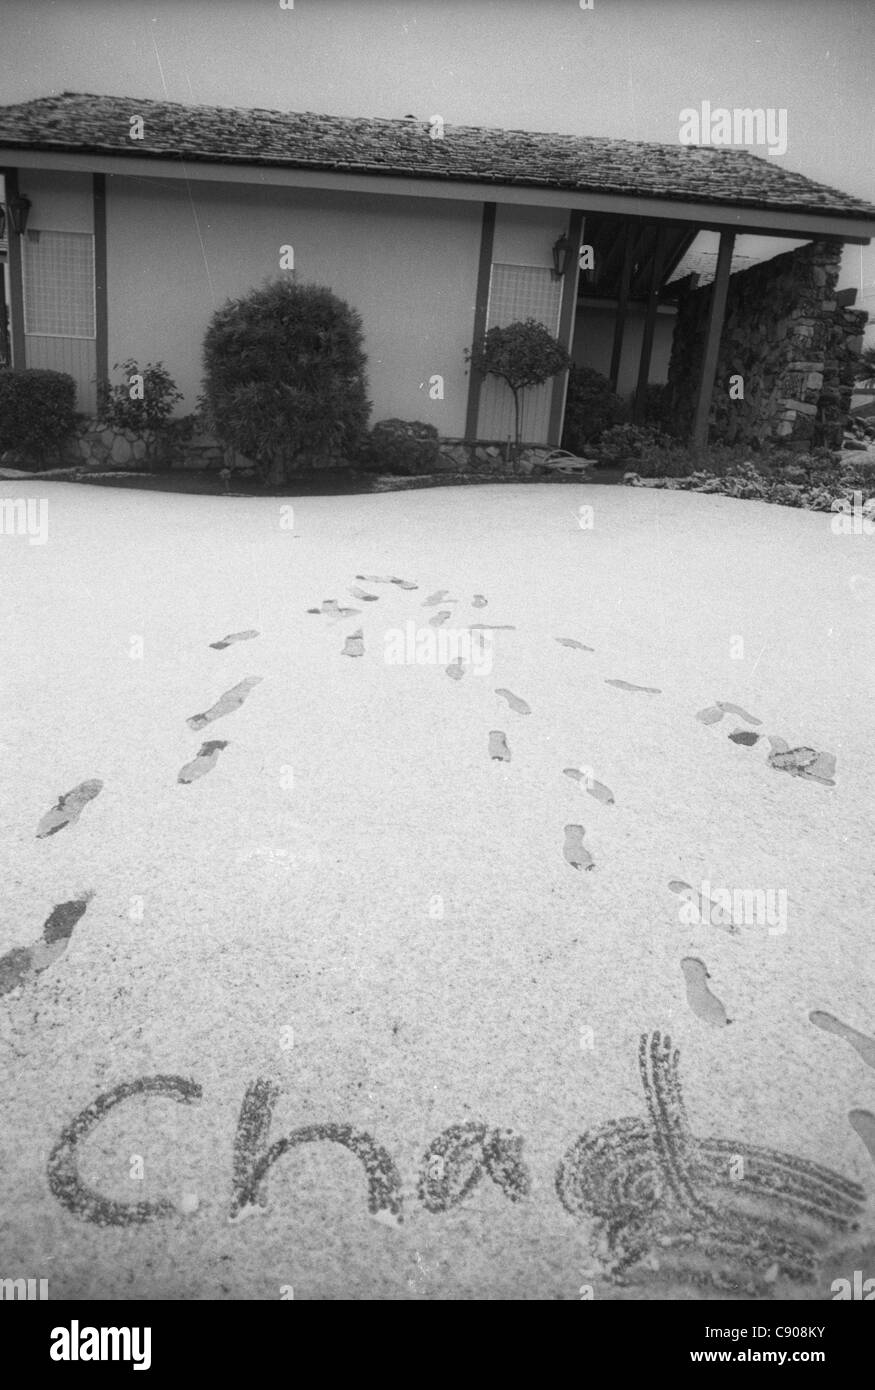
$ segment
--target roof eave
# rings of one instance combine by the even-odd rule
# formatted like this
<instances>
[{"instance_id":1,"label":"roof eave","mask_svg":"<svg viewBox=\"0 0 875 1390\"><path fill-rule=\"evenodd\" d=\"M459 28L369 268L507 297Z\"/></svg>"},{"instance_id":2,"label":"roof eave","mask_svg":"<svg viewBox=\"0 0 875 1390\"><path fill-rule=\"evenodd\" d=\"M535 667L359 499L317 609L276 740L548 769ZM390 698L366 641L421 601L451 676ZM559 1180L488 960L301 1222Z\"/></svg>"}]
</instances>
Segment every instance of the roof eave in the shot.
<instances>
[{"instance_id":1,"label":"roof eave","mask_svg":"<svg viewBox=\"0 0 875 1390\"><path fill-rule=\"evenodd\" d=\"M855 244L867 244L875 235L875 218L844 210L764 207L761 202L695 200L676 195L653 195L636 191L607 193L546 180L509 181L477 175L469 179L415 169L388 169L332 162L296 164L266 160L235 161L224 156L170 157L158 151L79 148L75 150L52 144L0 142L0 167L67 170L144 178L161 178L240 183L256 179L258 183L469 201L499 201L636 217L658 221L691 222L708 229L730 228L739 233L806 238L829 238Z\"/></svg>"}]
</instances>

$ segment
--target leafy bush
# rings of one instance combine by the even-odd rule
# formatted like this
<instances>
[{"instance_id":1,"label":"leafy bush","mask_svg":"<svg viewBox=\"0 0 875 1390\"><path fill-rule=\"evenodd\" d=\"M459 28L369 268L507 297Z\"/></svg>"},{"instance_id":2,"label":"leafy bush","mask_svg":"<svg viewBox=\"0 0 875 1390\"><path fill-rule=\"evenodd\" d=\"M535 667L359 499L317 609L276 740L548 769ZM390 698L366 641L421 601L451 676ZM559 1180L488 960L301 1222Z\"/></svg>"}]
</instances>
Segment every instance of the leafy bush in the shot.
<instances>
[{"instance_id":1,"label":"leafy bush","mask_svg":"<svg viewBox=\"0 0 875 1390\"><path fill-rule=\"evenodd\" d=\"M580 456L585 456L587 447L606 430L626 420L628 412L625 403L613 391L609 380L589 366L576 366L571 369L569 376L562 447Z\"/></svg>"},{"instance_id":2,"label":"leafy bush","mask_svg":"<svg viewBox=\"0 0 875 1390\"><path fill-rule=\"evenodd\" d=\"M666 384L649 384L646 388L644 400L643 423L671 433L671 422Z\"/></svg>"},{"instance_id":3,"label":"leafy bush","mask_svg":"<svg viewBox=\"0 0 875 1390\"><path fill-rule=\"evenodd\" d=\"M68 374L42 369L14 370L0 367L0 454L8 450L30 461L42 463L48 455L59 453L78 422L75 408L76 388L74 379Z\"/></svg>"},{"instance_id":4,"label":"leafy bush","mask_svg":"<svg viewBox=\"0 0 875 1390\"><path fill-rule=\"evenodd\" d=\"M373 427L362 452L361 460L366 466L380 469L393 474L417 474L431 472L437 460L440 448L438 432L433 425L417 421L409 422L394 418L377 422Z\"/></svg>"},{"instance_id":5,"label":"leafy bush","mask_svg":"<svg viewBox=\"0 0 875 1390\"><path fill-rule=\"evenodd\" d=\"M161 361L147 364L142 370L134 359L128 359L123 363L114 365L113 370L124 372L124 383L112 385L108 380L98 383L98 414L101 421L116 429L127 429L141 434L146 431L158 431L166 424L176 403L184 398Z\"/></svg>"},{"instance_id":6,"label":"leafy bush","mask_svg":"<svg viewBox=\"0 0 875 1390\"><path fill-rule=\"evenodd\" d=\"M664 448L672 445L673 441L661 432L648 426L640 426L629 424L621 424L606 429L602 434L597 451L604 462L617 462L628 459L640 459L646 450L653 451L654 447Z\"/></svg>"},{"instance_id":7,"label":"leafy bush","mask_svg":"<svg viewBox=\"0 0 875 1390\"><path fill-rule=\"evenodd\" d=\"M237 300L230 300L214 313L204 340L204 397L210 425L222 442L264 466L274 484L283 482L302 456L352 456L359 448L369 417L362 325L360 315L326 288L279 279Z\"/></svg>"},{"instance_id":8,"label":"leafy bush","mask_svg":"<svg viewBox=\"0 0 875 1390\"><path fill-rule=\"evenodd\" d=\"M570 355L539 321L530 318L502 327L495 327L489 330L482 341L465 355L474 371L484 375L491 374L504 381L513 394L515 429L515 455L520 453L521 408L523 391L540 385L573 365Z\"/></svg>"}]
</instances>

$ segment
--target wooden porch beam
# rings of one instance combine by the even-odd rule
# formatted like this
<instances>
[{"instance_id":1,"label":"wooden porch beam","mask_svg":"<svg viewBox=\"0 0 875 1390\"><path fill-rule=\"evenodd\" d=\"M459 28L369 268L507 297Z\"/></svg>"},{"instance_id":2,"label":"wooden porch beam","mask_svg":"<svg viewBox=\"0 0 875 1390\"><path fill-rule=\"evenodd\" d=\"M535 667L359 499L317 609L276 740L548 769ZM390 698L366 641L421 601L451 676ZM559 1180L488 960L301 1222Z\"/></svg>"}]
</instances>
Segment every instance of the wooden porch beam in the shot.
<instances>
[{"instance_id":1,"label":"wooden porch beam","mask_svg":"<svg viewBox=\"0 0 875 1390\"><path fill-rule=\"evenodd\" d=\"M473 322L472 347L482 342L486 329L496 217L496 202L483 202L477 284ZM478 418L483 377L470 366L469 371L469 385L466 411L465 440L477 439Z\"/></svg>"},{"instance_id":2,"label":"wooden porch beam","mask_svg":"<svg viewBox=\"0 0 875 1390\"><path fill-rule=\"evenodd\" d=\"M643 332L638 378L632 415L633 423L639 423L643 416L646 390L649 378L656 318L669 233L665 227L660 227L655 252Z\"/></svg>"},{"instance_id":3,"label":"wooden porch beam","mask_svg":"<svg viewBox=\"0 0 875 1390\"><path fill-rule=\"evenodd\" d=\"M12 366L19 371L26 367L26 353L24 328L22 248L22 240L11 225L11 218L7 218L7 236L10 289L10 326ZM3 168L7 204L19 190L17 168Z\"/></svg>"},{"instance_id":4,"label":"wooden porch beam","mask_svg":"<svg viewBox=\"0 0 875 1390\"><path fill-rule=\"evenodd\" d=\"M618 382L630 285L635 232L631 223L627 222L623 232L624 241L623 258L617 307L615 315L614 332L610 370L611 390L616 393Z\"/></svg>"},{"instance_id":5,"label":"wooden porch beam","mask_svg":"<svg viewBox=\"0 0 875 1390\"><path fill-rule=\"evenodd\" d=\"M720 239L716 272L709 304L701 372L698 389L691 441L694 448L703 448L707 446L711 402L725 311L735 234L731 231L722 231Z\"/></svg>"},{"instance_id":6,"label":"wooden porch beam","mask_svg":"<svg viewBox=\"0 0 875 1390\"><path fill-rule=\"evenodd\" d=\"M583 233L584 219L582 211L574 210L570 215L567 233L571 244L567 270L562 282L558 337L563 346L570 352L572 348L575 328L578 296L579 250ZM560 444L563 431L569 372L565 371L553 378L547 443L557 448Z\"/></svg>"}]
</instances>

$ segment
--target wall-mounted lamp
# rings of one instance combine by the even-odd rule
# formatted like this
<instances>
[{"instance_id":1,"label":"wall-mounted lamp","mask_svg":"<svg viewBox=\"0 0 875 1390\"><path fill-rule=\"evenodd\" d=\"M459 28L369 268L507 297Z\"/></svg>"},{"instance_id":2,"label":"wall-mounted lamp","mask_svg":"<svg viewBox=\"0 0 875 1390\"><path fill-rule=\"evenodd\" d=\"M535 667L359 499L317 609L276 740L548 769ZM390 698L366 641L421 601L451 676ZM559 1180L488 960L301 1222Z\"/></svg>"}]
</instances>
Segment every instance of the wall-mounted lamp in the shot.
<instances>
[{"instance_id":1,"label":"wall-mounted lamp","mask_svg":"<svg viewBox=\"0 0 875 1390\"><path fill-rule=\"evenodd\" d=\"M32 204L30 199L24 195L16 193L7 199L7 208L13 229L18 236L24 236L27 227L27 223Z\"/></svg>"},{"instance_id":2,"label":"wall-mounted lamp","mask_svg":"<svg viewBox=\"0 0 875 1390\"><path fill-rule=\"evenodd\" d=\"M568 236L563 233L554 244L552 249L553 263L552 277L556 280L560 279L567 273L571 248L571 242Z\"/></svg>"}]
</instances>

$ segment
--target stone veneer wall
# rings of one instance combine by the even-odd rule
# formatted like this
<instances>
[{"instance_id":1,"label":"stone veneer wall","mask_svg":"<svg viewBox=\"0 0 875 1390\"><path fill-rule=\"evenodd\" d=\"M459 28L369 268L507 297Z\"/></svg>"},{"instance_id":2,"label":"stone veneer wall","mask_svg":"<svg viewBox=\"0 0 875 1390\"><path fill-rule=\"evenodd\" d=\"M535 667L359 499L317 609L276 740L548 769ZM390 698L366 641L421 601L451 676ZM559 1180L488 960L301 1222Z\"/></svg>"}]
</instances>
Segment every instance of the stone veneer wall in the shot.
<instances>
[{"instance_id":1,"label":"stone veneer wall","mask_svg":"<svg viewBox=\"0 0 875 1390\"><path fill-rule=\"evenodd\" d=\"M860 349L867 312L837 305L835 293L842 251L840 244L815 241L730 277L711 411L711 438L729 443L774 442L806 449L821 444L839 448L850 405L855 359ZM670 361L667 402L681 433L688 434L691 429L711 291L710 285L688 294L679 306ZM730 376L743 376L744 399L730 399Z\"/></svg>"}]
</instances>

